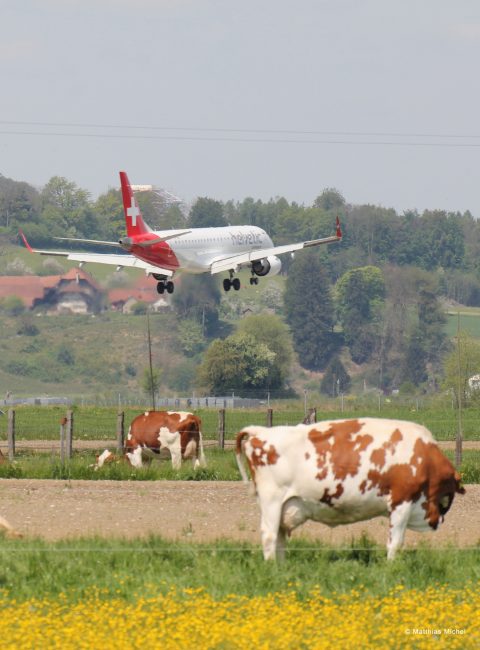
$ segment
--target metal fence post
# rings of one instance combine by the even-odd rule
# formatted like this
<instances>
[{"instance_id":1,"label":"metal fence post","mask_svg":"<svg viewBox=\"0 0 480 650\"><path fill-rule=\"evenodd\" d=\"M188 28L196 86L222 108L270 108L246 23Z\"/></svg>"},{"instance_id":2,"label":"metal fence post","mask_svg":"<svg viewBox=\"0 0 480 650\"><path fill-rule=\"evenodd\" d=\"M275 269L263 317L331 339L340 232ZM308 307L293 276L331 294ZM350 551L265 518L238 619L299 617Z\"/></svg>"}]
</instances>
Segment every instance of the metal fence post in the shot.
<instances>
[{"instance_id":1,"label":"metal fence post","mask_svg":"<svg viewBox=\"0 0 480 650\"><path fill-rule=\"evenodd\" d=\"M225 409L220 409L218 412L218 444L219 448L224 449L225 443Z\"/></svg>"},{"instance_id":2,"label":"metal fence post","mask_svg":"<svg viewBox=\"0 0 480 650\"><path fill-rule=\"evenodd\" d=\"M73 411L68 409L66 420L67 420L66 425L66 433L65 437L66 447L66 457L70 459L72 457L73 447Z\"/></svg>"},{"instance_id":3,"label":"metal fence post","mask_svg":"<svg viewBox=\"0 0 480 650\"><path fill-rule=\"evenodd\" d=\"M7 426L8 426L7 432L8 446L8 456L10 461L14 461L15 449L15 409L8 409L8 422Z\"/></svg>"},{"instance_id":4,"label":"metal fence post","mask_svg":"<svg viewBox=\"0 0 480 650\"><path fill-rule=\"evenodd\" d=\"M119 453L123 453L124 447L124 424L125 416L124 411L119 411L117 415L117 425L116 429L117 445L117 450Z\"/></svg>"}]
</instances>

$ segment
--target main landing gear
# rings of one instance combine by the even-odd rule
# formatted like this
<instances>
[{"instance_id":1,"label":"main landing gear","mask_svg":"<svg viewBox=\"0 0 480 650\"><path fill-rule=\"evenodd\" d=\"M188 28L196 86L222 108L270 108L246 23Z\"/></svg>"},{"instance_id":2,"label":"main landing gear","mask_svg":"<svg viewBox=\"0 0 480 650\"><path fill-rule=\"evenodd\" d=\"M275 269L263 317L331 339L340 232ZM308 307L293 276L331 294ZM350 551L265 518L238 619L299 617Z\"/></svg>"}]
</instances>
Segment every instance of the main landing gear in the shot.
<instances>
[{"instance_id":1,"label":"main landing gear","mask_svg":"<svg viewBox=\"0 0 480 650\"><path fill-rule=\"evenodd\" d=\"M223 281L223 287L226 292L227 292L233 287L237 292L240 288L240 282L239 278L225 278Z\"/></svg>"},{"instance_id":2,"label":"main landing gear","mask_svg":"<svg viewBox=\"0 0 480 650\"><path fill-rule=\"evenodd\" d=\"M232 288L237 291L240 289L240 282L239 278L234 278L233 275L234 271L230 271L230 277L223 280L223 285L224 291L228 292ZM250 285L258 285L258 277L254 273L252 269L252 275L250 278Z\"/></svg>"},{"instance_id":3,"label":"main landing gear","mask_svg":"<svg viewBox=\"0 0 480 650\"><path fill-rule=\"evenodd\" d=\"M164 280L160 280L157 284L157 292L162 295L165 291L166 290L171 295L174 291L174 283L170 280L166 281Z\"/></svg>"}]
</instances>

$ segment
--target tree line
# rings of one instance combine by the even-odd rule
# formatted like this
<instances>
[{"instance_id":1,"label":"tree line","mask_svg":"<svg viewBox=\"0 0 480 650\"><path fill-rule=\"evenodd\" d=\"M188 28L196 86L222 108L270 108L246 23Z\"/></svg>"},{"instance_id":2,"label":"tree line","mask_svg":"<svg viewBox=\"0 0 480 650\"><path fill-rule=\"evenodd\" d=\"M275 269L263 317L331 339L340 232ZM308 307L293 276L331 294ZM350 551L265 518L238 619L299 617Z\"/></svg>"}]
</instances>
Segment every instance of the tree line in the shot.
<instances>
[{"instance_id":1,"label":"tree line","mask_svg":"<svg viewBox=\"0 0 480 650\"><path fill-rule=\"evenodd\" d=\"M182 291L174 296L175 311L182 317L179 335L185 359L185 375L192 376L192 364L199 384L219 393L227 389L286 388L294 350L304 369L325 372L323 390L331 393L348 390L350 379L342 361L365 368L365 377L371 384L387 389L403 384L436 386L449 345L444 332L445 317L439 301L443 298L474 306L480 305L480 223L469 213L428 210L421 214L413 210L398 215L395 210L374 205L349 205L338 190L326 188L309 207L280 198L265 201L250 199L222 202L204 196L196 200L186 217L177 206L167 205L154 193L139 193L137 197L146 221L155 229L250 224L264 228L278 244L332 235L336 215L340 216L344 236L341 244L282 258L283 271L288 274L279 317L256 322L250 318L233 333L223 329L220 308L221 295L214 278L183 278ZM116 240L125 232L121 191L112 188L94 202L86 191L64 178L54 177L41 189L0 176L0 235L14 241L19 227L26 228L33 245L47 245L53 236Z\"/></svg>"}]
</instances>

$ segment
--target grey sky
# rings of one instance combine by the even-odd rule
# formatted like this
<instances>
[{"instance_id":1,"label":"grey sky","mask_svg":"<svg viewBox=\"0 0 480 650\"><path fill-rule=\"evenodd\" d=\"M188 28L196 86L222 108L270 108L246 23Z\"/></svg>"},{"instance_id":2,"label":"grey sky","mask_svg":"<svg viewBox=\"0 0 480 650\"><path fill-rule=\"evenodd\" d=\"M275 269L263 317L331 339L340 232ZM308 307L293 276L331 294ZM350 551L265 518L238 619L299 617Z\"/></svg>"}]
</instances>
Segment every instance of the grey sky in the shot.
<instances>
[{"instance_id":1,"label":"grey sky","mask_svg":"<svg viewBox=\"0 0 480 650\"><path fill-rule=\"evenodd\" d=\"M135 0L0 0L2 35L0 46L0 77L2 81L0 116L0 174L42 186L53 175L65 176L96 196L118 184L118 170L125 169L134 183L155 183L190 201L196 196L229 199L284 197L309 205L325 187L337 187L350 203L373 203L396 208L467 210L480 217L480 185L478 178L480 144L478 67L480 60L480 4L473 0ZM41 135L37 133L78 134L82 136Z\"/></svg>"}]
</instances>

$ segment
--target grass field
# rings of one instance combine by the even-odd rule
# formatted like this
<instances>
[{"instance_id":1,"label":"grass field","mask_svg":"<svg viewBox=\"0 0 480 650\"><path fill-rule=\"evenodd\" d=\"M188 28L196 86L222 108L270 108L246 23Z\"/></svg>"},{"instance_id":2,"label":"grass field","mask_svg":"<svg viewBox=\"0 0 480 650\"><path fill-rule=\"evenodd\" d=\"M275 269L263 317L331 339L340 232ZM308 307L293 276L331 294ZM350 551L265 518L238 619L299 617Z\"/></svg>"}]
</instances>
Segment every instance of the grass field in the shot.
<instances>
[{"instance_id":1,"label":"grass field","mask_svg":"<svg viewBox=\"0 0 480 650\"><path fill-rule=\"evenodd\" d=\"M261 648L278 650L343 647L412 648L412 634L423 634L417 630L435 630L436 647L475 648L480 644L478 609L480 605L480 546L464 550L425 548L404 552L393 562L386 562L385 553L365 538L354 540L349 548L335 549L299 540L292 542L284 564L265 563L256 547L222 542L206 545L168 542L152 537L125 542L87 539L49 544L36 539L23 542L0 541L0 605L3 614L0 621L1 647L9 648L61 647L68 649L107 647L218 650Z\"/></svg>"},{"instance_id":2,"label":"grass field","mask_svg":"<svg viewBox=\"0 0 480 650\"><path fill-rule=\"evenodd\" d=\"M460 324L460 329L469 335L474 338L480 338L480 308L466 307L462 306L459 309L459 313L452 311L447 312L447 322L445 327L447 335L451 338L457 335L458 324Z\"/></svg>"},{"instance_id":3,"label":"grass field","mask_svg":"<svg viewBox=\"0 0 480 650\"><path fill-rule=\"evenodd\" d=\"M374 405L367 406L361 402L356 405L349 404L348 410L341 411L335 403L327 410L317 409L317 420L363 417L381 417L413 421L426 426L438 440L454 440L458 425L457 412L451 408L433 406L416 409L415 407L398 405L393 402L382 404L380 410ZM65 416L66 407L46 407L20 406L15 408L16 414L16 435L18 440L59 440L60 419ZM75 406L73 410L74 416L74 439L106 440L115 438L118 407L87 407ZM227 409L226 414L226 438L231 440L245 426L253 424L267 425L267 410L266 406L259 409ZM205 439L212 440L217 438L219 417L217 409L193 409L202 418L202 432ZM465 440L480 440L480 426L477 408L470 408L463 411L463 436ZM303 421L304 412L300 407L289 408L277 406L273 410L273 425L285 424L294 425ZM126 431L132 419L145 410L140 407L121 407L125 414ZM6 439L7 417L0 417L0 439Z\"/></svg>"},{"instance_id":4,"label":"grass field","mask_svg":"<svg viewBox=\"0 0 480 650\"><path fill-rule=\"evenodd\" d=\"M377 546L367 538L363 537L342 548L332 548L318 542L295 539L290 541L285 562L278 565L264 561L258 544L239 543L223 541L212 544L196 544L178 541L174 543L157 537L149 537L125 541L90 538L57 542L46 542L39 539L17 540L0 539L0 585L14 599L55 596L68 592L71 598L81 598L94 587L112 596L117 595L126 600L159 593L166 594L174 587L181 589L206 589L213 597L224 597L232 593L252 597L293 589L302 598L315 588L320 588L325 597L361 587L367 595L384 596L399 583L410 589L424 589L433 584L446 584L453 589L480 581L480 547L436 549L428 546L402 551L396 560L388 563L384 546Z\"/></svg>"},{"instance_id":5,"label":"grass field","mask_svg":"<svg viewBox=\"0 0 480 650\"><path fill-rule=\"evenodd\" d=\"M237 466L233 449L224 450L209 447L206 453L208 467L194 470L190 461L184 462L180 470L173 470L169 459L154 462L139 469L135 469L123 462L107 464L96 472L92 466L95 462L95 453L91 451L75 452L71 460L61 463L58 454L40 453L24 451L17 454L15 462L0 464L0 478L56 479L69 480L130 480L141 481L150 480L154 481L161 480L206 481L217 480L222 481L241 480ZM480 450L464 450L460 471L464 484L480 483ZM445 451L446 455L454 462L454 451Z\"/></svg>"}]
</instances>

